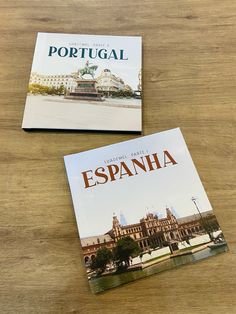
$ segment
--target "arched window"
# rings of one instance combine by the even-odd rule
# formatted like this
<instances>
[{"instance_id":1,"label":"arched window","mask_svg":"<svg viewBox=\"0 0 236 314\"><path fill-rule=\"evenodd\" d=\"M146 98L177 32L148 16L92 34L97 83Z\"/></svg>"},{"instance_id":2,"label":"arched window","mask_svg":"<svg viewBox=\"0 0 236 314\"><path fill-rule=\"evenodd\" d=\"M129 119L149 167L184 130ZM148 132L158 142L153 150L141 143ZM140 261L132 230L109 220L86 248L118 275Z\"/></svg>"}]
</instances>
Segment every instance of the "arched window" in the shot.
<instances>
[{"instance_id":1,"label":"arched window","mask_svg":"<svg viewBox=\"0 0 236 314\"><path fill-rule=\"evenodd\" d=\"M89 257L87 256L85 256L84 260L85 264L89 262Z\"/></svg>"}]
</instances>

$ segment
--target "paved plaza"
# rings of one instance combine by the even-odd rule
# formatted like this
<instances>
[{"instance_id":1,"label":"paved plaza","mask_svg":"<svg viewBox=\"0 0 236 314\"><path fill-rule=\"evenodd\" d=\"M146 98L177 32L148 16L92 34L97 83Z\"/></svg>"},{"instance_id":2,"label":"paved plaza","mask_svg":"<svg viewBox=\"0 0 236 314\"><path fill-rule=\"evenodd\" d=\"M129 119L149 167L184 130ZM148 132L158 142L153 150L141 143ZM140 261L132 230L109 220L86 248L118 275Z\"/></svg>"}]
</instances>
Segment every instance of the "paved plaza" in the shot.
<instances>
[{"instance_id":1,"label":"paved plaza","mask_svg":"<svg viewBox=\"0 0 236 314\"><path fill-rule=\"evenodd\" d=\"M141 99L117 99L107 98L103 101L97 101L75 100L65 99L64 96L51 96L31 95L27 97L26 103L25 114L22 128L39 128L70 129L108 130L127 131L141 131Z\"/></svg>"}]
</instances>

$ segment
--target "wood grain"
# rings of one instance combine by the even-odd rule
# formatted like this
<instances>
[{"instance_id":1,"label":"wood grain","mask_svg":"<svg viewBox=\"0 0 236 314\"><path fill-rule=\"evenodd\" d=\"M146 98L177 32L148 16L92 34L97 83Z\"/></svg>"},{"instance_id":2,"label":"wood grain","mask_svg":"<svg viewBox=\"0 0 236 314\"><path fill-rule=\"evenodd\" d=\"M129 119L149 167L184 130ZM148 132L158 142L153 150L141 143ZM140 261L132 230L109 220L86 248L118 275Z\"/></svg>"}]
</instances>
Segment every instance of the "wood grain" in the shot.
<instances>
[{"instance_id":1,"label":"wood grain","mask_svg":"<svg viewBox=\"0 0 236 314\"><path fill-rule=\"evenodd\" d=\"M5 1L0 0L0 79L0 192L0 313L79 313L83 314L150 313L223 313L236 313L236 255L235 165L235 149L236 87L236 2L232 0L191 0L175 1L165 0L151 1L103 0L99 1L59 0L50 1L38 0ZM143 35L143 85L144 89L143 110L143 135L175 127L181 127L195 163L229 244L230 252L195 264L186 266L138 281L96 296L90 293L82 262L82 253L78 238L74 214L62 158L66 154L77 152L133 138L138 135L121 134L74 132L25 132L21 130L21 124L36 35L37 31L95 34Z\"/></svg>"}]
</instances>

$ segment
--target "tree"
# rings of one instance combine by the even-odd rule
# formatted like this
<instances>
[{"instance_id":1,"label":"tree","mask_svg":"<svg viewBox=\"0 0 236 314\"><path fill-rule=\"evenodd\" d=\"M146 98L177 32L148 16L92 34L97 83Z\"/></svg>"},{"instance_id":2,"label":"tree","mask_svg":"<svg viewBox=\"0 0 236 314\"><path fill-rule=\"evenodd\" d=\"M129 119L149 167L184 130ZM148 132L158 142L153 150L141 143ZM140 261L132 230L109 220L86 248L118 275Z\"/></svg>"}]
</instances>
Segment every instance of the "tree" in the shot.
<instances>
[{"instance_id":1,"label":"tree","mask_svg":"<svg viewBox=\"0 0 236 314\"><path fill-rule=\"evenodd\" d=\"M62 85L61 84L59 88L57 88L57 95L63 95L65 92L65 87Z\"/></svg>"},{"instance_id":2,"label":"tree","mask_svg":"<svg viewBox=\"0 0 236 314\"><path fill-rule=\"evenodd\" d=\"M141 252L141 250L139 246L132 238L128 236L118 240L116 247L113 249L114 259L119 267L121 268L122 266L126 268L129 266L130 262L130 257L133 257L137 255Z\"/></svg>"},{"instance_id":3,"label":"tree","mask_svg":"<svg viewBox=\"0 0 236 314\"><path fill-rule=\"evenodd\" d=\"M218 222L215 217L204 217L200 222L202 229L209 233L210 232L216 231L220 229Z\"/></svg>"},{"instance_id":4,"label":"tree","mask_svg":"<svg viewBox=\"0 0 236 314\"><path fill-rule=\"evenodd\" d=\"M128 98L133 97L133 93L132 90L118 90L116 91L111 91L110 94L112 97L117 98L117 97L120 98L125 98L123 97Z\"/></svg>"},{"instance_id":5,"label":"tree","mask_svg":"<svg viewBox=\"0 0 236 314\"><path fill-rule=\"evenodd\" d=\"M98 249L96 257L92 260L91 264L91 268L94 270L97 270L100 274L104 272L106 268L106 266L112 259L112 252L107 248L106 247Z\"/></svg>"},{"instance_id":6,"label":"tree","mask_svg":"<svg viewBox=\"0 0 236 314\"><path fill-rule=\"evenodd\" d=\"M43 86L39 84L30 84L28 90L30 93L35 94L40 94L47 93L47 86Z\"/></svg>"},{"instance_id":7,"label":"tree","mask_svg":"<svg viewBox=\"0 0 236 314\"><path fill-rule=\"evenodd\" d=\"M155 242L151 242L150 246L152 249L156 249L158 246Z\"/></svg>"},{"instance_id":8,"label":"tree","mask_svg":"<svg viewBox=\"0 0 236 314\"><path fill-rule=\"evenodd\" d=\"M32 93L33 94L53 95L63 95L65 91L65 88L62 84L60 87L56 87L52 86L51 87L38 84L30 84L28 88L28 92Z\"/></svg>"}]
</instances>

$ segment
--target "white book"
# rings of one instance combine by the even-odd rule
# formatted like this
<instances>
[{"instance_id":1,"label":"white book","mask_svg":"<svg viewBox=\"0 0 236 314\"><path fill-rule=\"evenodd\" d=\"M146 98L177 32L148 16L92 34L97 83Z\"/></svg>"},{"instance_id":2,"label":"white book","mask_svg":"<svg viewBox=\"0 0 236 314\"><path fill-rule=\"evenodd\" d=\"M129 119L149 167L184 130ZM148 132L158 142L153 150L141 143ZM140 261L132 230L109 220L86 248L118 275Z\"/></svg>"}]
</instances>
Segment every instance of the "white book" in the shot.
<instances>
[{"instance_id":1,"label":"white book","mask_svg":"<svg viewBox=\"0 0 236 314\"><path fill-rule=\"evenodd\" d=\"M142 85L141 81L142 53L140 36L117 36L45 33L38 33L36 43L28 89L22 126L23 129L54 129L87 130L117 131L132 132L142 132Z\"/></svg>"},{"instance_id":2,"label":"white book","mask_svg":"<svg viewBox=\"0 0 236 314\"><path fill-rule=\"evenodd\" d=\"M141 278L188 263L197 261L224 252L228 250L224 237L193 162L180 129L176 128L166 131L103 147L70 155L64 157L66 169L72 197L86 269L91 289L95 293Z\"/></svg>"}]
</instances>

